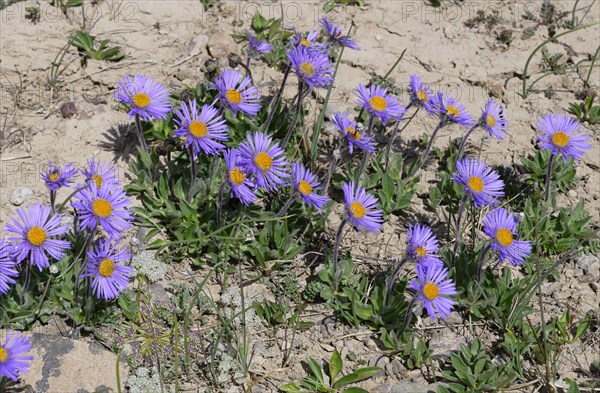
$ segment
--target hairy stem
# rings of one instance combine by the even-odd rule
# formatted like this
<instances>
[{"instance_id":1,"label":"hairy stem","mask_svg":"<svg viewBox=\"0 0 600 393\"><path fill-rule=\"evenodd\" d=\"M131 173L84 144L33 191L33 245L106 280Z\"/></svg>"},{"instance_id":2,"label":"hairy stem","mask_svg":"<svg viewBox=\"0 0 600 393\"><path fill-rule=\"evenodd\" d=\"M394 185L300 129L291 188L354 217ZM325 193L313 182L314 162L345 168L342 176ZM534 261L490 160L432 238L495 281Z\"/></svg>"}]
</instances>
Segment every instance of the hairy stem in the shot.
<instances>
[{"instance_id":1,"label":"hairy stem","mask_svg":"<svg viewBox=\"0 0 600 393\"><path fill-rule=\"evenodd\" d=\"M427 159L433 144L435 138L440 129L446 124L447 124L445 120L441 120L433 132L424 152L420 161L418 165L414 167L414 168L411 172L411 176L415 174L422 168L425 163Z\"/></svg>"},{"instance_id":2,"label":"hairy stem","mask_svg":"<svg viewBox=\"0 0 600 393\"><path fill-rule=\"evenodd\" d=\"M302 110L302 104L304 96L303 94L304 84L303 82L299 82L299 90L296 108L296 112L294 118L290 127L280 147L285 150L286 146L295 130L298 119Z\"/></svg>"},{"instance_id":3,"label":"hairy stem","mask_svg":"<svg viewBox=\"0 0 600 393\"><path fill-rule=\"evenodd\" d=\"M459 246L461 242L461 228L462 218L468 197L466 193L460 203L457 215L456 226L456 237L453 251L452 256L452 262L451 266L455 266L456 257Z\"/></svg>"},{"instance_id":4,"label":"hairy stem","mask_svg":"<svg viewBox=\"0 0 600 393\"><path fill-rule=\"evenodd\" d=\"M334 291L337 290L337 286L339 278L339 273L338 275L337 267L339 256L339 249L343 235L343 230L348 220L347 215L341 222L336 233L335 243L334 247L333 256L333 265L334 287Z\"/></svg>"},{"instance_id":5,"label":"hairy stem","mask_svg":"<svg viewBox=\"0 0 600 393\"><path fill-rule=\"evenodd\" d=\"M545 191L544 202L546 202L549 200L551 187L551 180L552 174L555 155L551 154L549 159L547 171L546 182Z\"/></svg>"},{"instance_id":6,"label":"hairy stem","mask_svg":"<svg viewBox=\"0 0 600 393\"><path fill-rule=\"evenodd\" d=\"M468 130L463 139L459 147L458 152L456 159L457 161L461 159L468 139L475 129L477 129L480 125L479 121L472 127Z\"/></svg>"},{"instance_id":7,"label":"hairy stem","mask_svg":"<svg viewBox=\"0 0 600 393\"><path fill-rule=\"evenodd\" d=\"M272 103L272 107L271 108L266 122L265 123L262 131L265 133L268 132L269 127L280 100L286 84L289 75L291 70L291 64L289 64L284 74L283 80L279 90L275 98Z\"/></svg>"},{"instance_id":8,"label":"hairy stem","mask_svg":"<svg viewBox=\"0 0 600 393\"><path fill-rule=\"evenodd\" d=\"M407 262L408 258L406 255L399 263L397 263L391 275L387 278L386 283L387 290L385 302L386 306L390 303L393 291L394 285L397 279L397 277L403 265Z\"/></svg>"}]
</instances>

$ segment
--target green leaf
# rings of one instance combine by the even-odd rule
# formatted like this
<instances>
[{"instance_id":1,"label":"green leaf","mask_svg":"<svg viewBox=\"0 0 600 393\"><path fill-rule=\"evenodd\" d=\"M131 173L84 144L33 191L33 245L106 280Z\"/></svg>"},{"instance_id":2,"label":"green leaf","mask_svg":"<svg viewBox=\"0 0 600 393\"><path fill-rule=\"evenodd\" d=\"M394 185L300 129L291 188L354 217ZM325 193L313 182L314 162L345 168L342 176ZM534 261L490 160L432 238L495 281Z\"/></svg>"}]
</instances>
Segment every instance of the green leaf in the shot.
<instances>
[{"instance_id":1,"label":"green leaf","mask_svg":"<svg viewBox=\"0 0 600 393\"><path fill-rule=\"evenodd\" d=\"M378 367L367 367L365 368L358 369L352 373L345 376L336 381L333 385L333 388L340 388L356 382L364 380L369 378L377 374L382 370Z\"/></svg>"},{"instance_id":2,"label":"green leaf","mask_svg":"<svg viewBox=\"0 0 600 393\"><path fill-rule=\"evenodd\" d=\"M569 381L569 388L567 393L580 393L580 390L577 385L574 381Z\"/></svg>"},{"instance_id":3,"label":"green leaf","mask_svg":"<svg viewBox=\"0 0 600 393\"><path fill-rule=\"evenodd\" d=\"M337 350L338 349L334 349L333 353L329 361L329 371L332 383L336 378L342 370L343 366L342 358L341 357Z\"/></svg>"},{"instance_id":4,"label":"green leaf","mask_svg":"<svg viewBox=\"0 0 600 393\"><path fill-rule=\"evenodd\" d=\"M255 31L260 32L263 30L266 24L267 20L261 15L259 11L256 11L252 21L252 27Z\"/></svg>"},{"instance_id":5,"label":"green leaf","mask_svg":"<svg viewBox=\"0 0 600 393\"><path fill-rule=\"evenodd\" d=\"M279 389L284 392L293 393L300 393L304 391L296 384L292 383L287 383L283 385L279 388Z\"/></svg>"},{"instance_id":6,"label":"green leaf","mask_svg":"<svg viewBox=\"0 0 600 393\"><path fill-rule=\"evenodd\" d=\"M587 314L577 327L576 332L574 336L572 341L574 341L581 337L589 327L591 323L591 319L589 314Z\"/></svg>"},{"instance_id":7,"label":"green leaf","mask_svg":"<svg viewBox=\"0 0 600 393\"><path fill-rule=\"evenodd\" d=\"M359 387L351 387L344 390L343 393L369 393L368 391Z\"/></svg>"},{"instance_id":8,"label":"green leaf","mask_svg":"<svg viewBox=\"0 0 600 393\"><path fill-rule=\"evenodd\" d=\"M323 373L321 368L314 359L310 358L308 358L307 362L313 374L321 384L325 384L325 381Z\"/></svg>"}]
</instances>

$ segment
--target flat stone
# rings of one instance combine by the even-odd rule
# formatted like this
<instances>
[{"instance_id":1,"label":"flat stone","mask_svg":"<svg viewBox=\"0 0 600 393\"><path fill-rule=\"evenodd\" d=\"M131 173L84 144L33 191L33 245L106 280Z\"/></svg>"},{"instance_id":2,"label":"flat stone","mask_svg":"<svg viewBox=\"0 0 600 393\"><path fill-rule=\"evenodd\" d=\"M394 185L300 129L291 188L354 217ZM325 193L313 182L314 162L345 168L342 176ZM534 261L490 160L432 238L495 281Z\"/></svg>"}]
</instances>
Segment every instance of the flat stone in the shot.
<instances>
[{"instance_id":1,"label":"flat stone","mask_svg":"<svg viewBox=\"0 0 600 393\"><path fill-rule=\"evenodd\" d=\"M448 358L452 352L457 351L460 349L461 344L466 344L466 341L464 337L448 330L441 333L433 336L429 342L428 346L432 353L432 358L438 360L444 360Z\"/></svg>"},{"instance_id":2,"label":"flat stone","mask_svg":"<svg viewBox=\"0 0 600 393\"><path fill-rule=\"evenodd\" d=\"M395 382L391 385L386 384L379 387L372 393L436 393L438 384L422 385L409 382L399 381Z\"/></svg>"},{"instance_id":3,"label":"flat stone","mask_svg":"<svg viewBox=\"0 0 600 393\"><path fill-rule=\"evenodd\" d=\"M10 199L10 203L16 206L19 206L26 202L27 200L33 196L33 192L30 188L24 187L17 187L12 191Z\"/></svg>"},{"instance_id":4,"label":"flat stone","mask_svg":"<svg viewBox=\"0 0 600 393\"><path fill-rule=\"evenodd\" d=\"M22 376L22 384L31 386L35 392L44 392L51 393L87 391L92 392L103 386L113 391L118 391L116 379L116 367L117 355L105 349L95 342L89 342L67 338L57 335L50 335L35 333L23 333L31 338L32 349L28 354L34 357L29 373ZM120 380L123 388L128 375L128 368L125 361L121 361L119 365Z\"/></svg>"}]
</instances>

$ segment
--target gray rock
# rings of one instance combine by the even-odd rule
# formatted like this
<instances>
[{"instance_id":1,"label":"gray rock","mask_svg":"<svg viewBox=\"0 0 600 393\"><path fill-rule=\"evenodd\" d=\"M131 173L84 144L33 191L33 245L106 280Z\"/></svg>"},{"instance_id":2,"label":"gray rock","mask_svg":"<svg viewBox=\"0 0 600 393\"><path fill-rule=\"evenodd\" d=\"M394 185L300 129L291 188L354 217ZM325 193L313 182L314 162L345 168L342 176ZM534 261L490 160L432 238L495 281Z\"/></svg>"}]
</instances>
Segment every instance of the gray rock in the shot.
<instances>
[{"instance_id":1,"label":"gray rock","mask_svg":"<svg viewBox=\"0 0 600 393\"><path fill-rule=\"evenodd\" d=\"M403 381L399 381L391 385L382 385L372 392L375 393L436 393L438 384L422 385Z\"/></svg>"},{"instance_id":2,"label":"gray rock","mask_svg":"<svg viewBox=\"0 0 600 393\"><path fill-rule=\"evenodd\" d=\"M33 192L30 188L24 187L17 187L12 191L10 199L10 203L16 206L19 206L26 202L27 200L33 196Z\"/></svg>"},{"instance_id":3,"label":"gray rock","mask_svg":"<svg viewBox=\"0 0 600 393\"><path fill-rule=\"evenodd\" d=\"M444 360L448 358L452 352L459 350L461 344L466 344L466 341L464 337L448 330L443 332L443 334L434 335L429 342L429 348L432 352L432 358L438 360Z\"/></svg>"},{"instance_id":4,"label":"gray rock","mask_svg":"<svg viewBox=\"0 0 600 393\"><path fill-rule=\"evenodd\" d=\"M208 36L201 34L197 36L192 38L189 42L187 46L187 56L196 56L204 51L208 42Z\"/></svg>"},{"instance_id":5,"label":"gray rock","mask_svg":"<svg viewBox=\"0 0 600 393\"><path fill-rule=\"evenodd\" d=\"M32 350L27 354L35 357L27 374L22 375L23 385L29 385L37 392L74 392L82 390L92 392L103 385L113 391L117 391L116 374L115 374L117 355L106 350L95 342L91 343L59 336L35 333L31 335L25 332L25 335L31 337ZM128 373L127 362L121 361L119 365L119 371L121 383L127 380Z\"/></svg>"},{"instance_id":6,"label":"gray rock","mask_svg":"<svg viewBox=\"0 0 600 393\"><path fill-rule=\"evenodd\" d=\"M588 274L592 265L599 262L599 258L593 255L583 255L575 260L578 266L582 269L585 274Z\"/></svg>"}]
</instances>

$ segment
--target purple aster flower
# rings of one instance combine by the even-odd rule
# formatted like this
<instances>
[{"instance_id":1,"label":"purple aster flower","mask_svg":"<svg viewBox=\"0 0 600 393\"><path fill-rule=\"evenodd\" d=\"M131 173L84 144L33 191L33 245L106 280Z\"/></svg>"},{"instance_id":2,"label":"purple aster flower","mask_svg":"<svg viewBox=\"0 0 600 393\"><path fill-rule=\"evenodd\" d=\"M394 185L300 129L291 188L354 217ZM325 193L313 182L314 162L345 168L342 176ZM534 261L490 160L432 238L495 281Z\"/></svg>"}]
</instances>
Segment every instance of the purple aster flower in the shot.
<instances>
[{"instance_id":1,"label":"purple aster flower","mask_svg":"<svg viewBox=\"0 0 600 393\"><path fill-rule=\"evenodd\" d=\"M326 53L327 49L325 45L316 41L318 38L318 31L312 29L305 37L300 33L296 32L291 40L293 46L298 47L302 46L311 52L315 52Z\"/></svg>"},{"instance_id":2,"label":"purple aster flower","mask_svg":"<svg viewBox=\"0 0 600 393\"><path fill-rule=\"evenodd\" d=\"M73 197L79 200L72 201L72 205L77 211L81 228L86 229L95 230L99 224L112 239L119 237L123 231L131 227L134 218L132 212L126 209L131 203L129 199L121 188L113 188L104 181L101 187L97 188L95 183L90 183L88 188L81 190Z\"/></svg>"},{"instance_id":3,"label":"purple aster flower","mask_svg":"<svg viewBox=\"0 0 600 393\"><path fill-rule=\"evenodd\" d=\"M433 100L432 104L436 112L440 115L442 119L446 119L459 124L465 127L469 127L473 125L473 119L471 115L467 113L463 105L453 98L440 92L431 98Z\"/></svg>"},{"instance_id":4,"label":"purple aster flower","mask_svg":"<svg viewBox=\"0 0 600 393\"><path fill-rule=\"evenodd\" d=\"M264 39L260 41L256 38L250 33L248 33L249 47L253 53L258 55L262 54L269 53L272 51L272 45L265 39Z\"/></svg>"},{"instance_id":5,"label":"purple aster flower","mask_svg":"<svg viewBox=\"0 0 600 393\"><path fill-rule=\"evenodd\" d=\"M18 381L18 374L27 374L34 356L25 356L23 354L31 350L32 346L30 344L29 338L23 336L18 332L8 331L5 342L0 347L0 376L9 378L16 382Z\"/></svg>"},{"instance_id":6,"label":"purple aster flower","mask_svg":"<svg viewBox=\"0 0 600 393\"><path fill-rule=\"evenodd\" d=\"M466 193L473 196L475 206L480 207L487 205L494 205L499 202L498 198L504 195L503 189L504 183L496 172L493 171L491 167L487 167L484 163L476 159L466 158L456 162L456 167L457 171L451 179L463 185Z\"/></svg>"},{"instance_id":7,"label":"purple aster flower","mask_svg":"<svg viewBox=\"0 0 600 393\"><path fill-rule=\"evenodd\" d=\"M238 145L238 149L240 158L239 163L245 169L247 173L256 175L256 182L259 187L263 187L268 191L276 190L278 186L286 184L285 180L288 176L284 150L280 148L278 142L273 142L271 138L264 133L256 132L253 134L248 134L246 140Z\"/></svg>"},{"instance_id":8,"label":"purple aster flower","mask_svg":"<svg viewBox=\"0 0 600 393\"><path fill-rule=\"evenodd\" d=\"M243 76L241 72L231 69L226 69L216 78L214 84L219 92L219 98L223 106L230 108L234 116L240 111L252 117L256 115L261 108L259 95L256 87L250 85L252 80L247 76Z\"/></svg>"},{"instance_id":9,"label":"purple aster flower","mask_svg":"<svg viewBox=\"0 0 600 393\"><path fill-rule=\"evenodd\" d=\"M436 254L438 250L438 241L437 239L429 227L417 224L413 226L410 226L407 232L408 246L408 251L414 259L420 263L427 264L443 265L443 263L438 255Z\"/></svg>"},{"instance_id":10,"label":"purple aster flower","mask_svg":"<svg viewBox=\"0 0 600 393\"><path fill-rule=\"evenodd\" d=\"M364 228L375 233L381 229L383 221L383 210L376 210L378 207L378 199L366 193L365 189L361 188L358 184L355 188L355 184L352 181L343 185L343 189L346 209L350 220L355 226L357 230Z\"/></svg>"},{"instance_id":11,"label":"purple aster flower","mask_svg":"<svg viewBox=\"0 0 600 393\"><path fill-rule=\"evenodd\" d=\"M410 86L411 102L415 105L423 107L430 115L436 114L436 109L434 105L434 95L430 87L422 82L420 77L414 75L410 75Z\"/></svg>"},{"instance_id":12,"label":"purple aster flower","mask_svg":"<svg viewBox=\"0 0 600 393\"><path fill-rule=\"evenodd\" d=\"M179 128L174 131L176 137L182 136L187 137L186 147L192 146L194 158L201 151L209 155L213 155L226 146L216 141L226 141L228 137L228 129L225 120L218 114L218 110L213 105L204 105L199 112L195 100L190 100L188 104L181 102L181 110L175 112L175 117L174 121Z\"/></svg>"},{"instance_id":13,"label":"purple aster flower","mask_svg":"<svg viewBox=\"0 0 600 393\"><path fill-rule=\"evenodd\" d=\"M92 289L95 296L106 300L110 300L118 297L120 293L124 291L129 283L132 274L134 270L132 267L116 263L129 260L131 257L126 247L119 249L117 241L111 245L111 240L102 239L93 248L86 253L88 259L85 272L80 276L83 278L92 277Z\"/></svg>"},{"instance_id":14,"label":"purple aster flower","mask_svg":"<svg viewBox=\"0 0 600 393\"><path fill-rule=\"evenodd\" d=\"M256 196L254 192L255 184L249 179L245 169L239 164L239 157L237 149L228 149L224 154L226 164L228 180L231 188L231 193L237 197L242 203L247 206L255 202Z\"/></svg>"},{"instance_id":15,"label":"purple aster flower","mask_svg":"<svg viewBox=\"0 0 600 393\"><path fill-rule=\"evenodd\" d=\"M429 315L432 319L437 319L437 312L444 320L447 318L456 302L448 297L457 293L454 283L449 279L447 279L448 271L445 267L435 264L418 264L416 268L417 274L417 281L411 282L411 288L417 292L416 299L420 301L422 305L427 311Z\"/></svg>"},{"instance_id":16,"label":"purple aster flower","mask_svg":"<svg viewBox=\"0 0 600 393\"><path fill-rule=\"evenodd\" d=\"M46 253L50 254L54 259L59 260L63 258L65 250L70 248L70 243L66 241L50 238L62 235L68 231L68 226L62 225L62 217L57 214L51 214L51 207L34 204L26 210L21 208L16 210L21 222L11 217L11 223L6 225L6 232L17 235L7 240L15 242L17 251L15 255L17 262L21 262L29 255L31 265L36 265L40 271L44 268L49 266L49 260Z\"/></svg>"},{"instance_id":17,"label":"purple aster flower","mask_svg":"<svg viewBox=\"0 0 600 393\"><path fill-rule=\"evenodd\" d=\"M483 126L488 133L490 137L494 137L502 141L506 132L507 126L507 120L505 119L503 114L504 108L499 105L496 101L490 98L487 103L482 112L481 122Z\"/></svg>"},{"instance_id":18,"label":"purple aster flower","mask_svg":"<svg viewBox=\"0 0 600 393\"><path fill-rule=\"evenodd\" d=\"M131 106L129 113L130 118L138 115L146 121L150 121L154 119L166 119L171 110L171 106L168 90L159 83L148 77L140 75L134 75L133 79L129 76L125 76L118 84L115 95L118 100Z\"/></svg>"},{"instance_id":19,"label":"purple aster flower","mask_svg":"<svg viewBox=\"0 0 600 393\"><path fill-rule=\"evenodd\" d=\"M400 105L397 99L391 95L387 94L387 89L376 85L372 85L367 89L364 85L360 84L355 92L359 104L373 116L380 118L382 123L385 124L391 119L398 121L401 121L407 109Z\"/></svg>"},{"instance_id":20,"label":"purple aster flower","mask_svg":"<svg viewBox=\"0 0 600 393\"><path fill-rule=\"evenodd\" d=\"M580 125L579 121L571 117L558 114L548 114L539 120L538 127L543 134L537 137L542 150L550 149L553 155L561 155L566 163L568 157L572 157L575 161L579 161L583 156L586 150L591 149L591 144L589 143L590 137L586 131L580 131Z\"/></svg>"},{"instance_id":21,"label":"purple aster flower","mask_svg":"<svg viewBox=\"0 0 600 393\"><path fill-rule=\"evenodd\" d=\"M503 208L499 208L485 215L483 221L484 231L493 241L491 246L494 251L498 252L499 256L501 262L506 259L513 265L522 265L531 252L532 248L530 241L520 241L514 239L519 235L516 231L518 221L514 215Z\"/></svg>"},{"instance_id":22,"label":"purple aster flower","mask_svg":"<svg viewBox=\"0 0 600 393\"><path fill-rule=\"evenodd\" d=\"M356 128L356 122L355 122L349 118L348 114L339 112L334 115L332 122L348 140L350 154L354 153L352 148L356 147L361 150L369 152L374 152L375 150L374 142L372 136L361 134Z\"/></svg>"},{"instance_id":23,"label":"purple aster flower","mask_svg":"<svg viewBox=\"0 0 600 393\"><path fill-rule=\"evenodd\" d=\"M68 187L73 181L79 170L72 168L73 163L70 163L61 168L62 167L53 167L52 163L48 161L48 167L43 170L41 174L44 181L45 181L46 185L50 191L55 191L62 187Z\"/></svg>"},{"instance_id":24,"label":"purple aster flower","mask_svg":"<svg viewBox=\"0 0 600 393\"><path fill-rule=\"evenodd\" d=\"M101 188L104 183L106 183L112 187L116 187L121 186L116 172L116 168L108 163L103 163L102 161L92 158L87 161L88 165L87 168L83 169L82 172L88 182L93 182L96 186L96 188Z\"/></svg>"},{"instance_id":25,"label":"purple aster flower","mask_svg":"<svg viewBox=\"0 0 600 393\"><path fill-rule=\"evenodd\" d=\"M332 75L334 71L333 66L326 54L308 50L303 46L293 47L287 51L287 55L295 72L300 80L304 82L312 89L316 87L328 87L333 81Z\"/></svg>"},{"instance_id":26,"label":"purple aster flower","mask_svg":"<svg viewBox=\"0 0 600 393\"><path fill-rule=\"evenodd\" d=\"M314 192L321 183L316 180L316 176L309 170L299 163L294 163L292 166L292 185L299 193L303 201L307 204L316 208L321 213L324 205L329 201L329 197L320 195Z\"/></svg>"},{"instance_id":27,"label":"purple aster flower","mask_svg":"<svg viewBox=\"0 0 600 393\"><path fill-rule=\"evenodd\" d=\"M344 35L340 27L329 21L325 16L320 19L320 23L326 33L328 41L332 44L341 46L356 50L361 50L355 41L351 39L346 35Z\"/></svg>"},{"instance_id":28,"label":"purple aster flower","mask_svg":"<svg viewBox=\"0 0 600 393\"><path fill-rule=\"evenodd\" d=\"M12 244L8 243L4 239L0 238L0 295L4 294L9 291L10 287L8 286L15 283L14 277L18 277L19 273L15 268L18 263L15 258L15 250Z\"/></svg>"}]
</instances>

